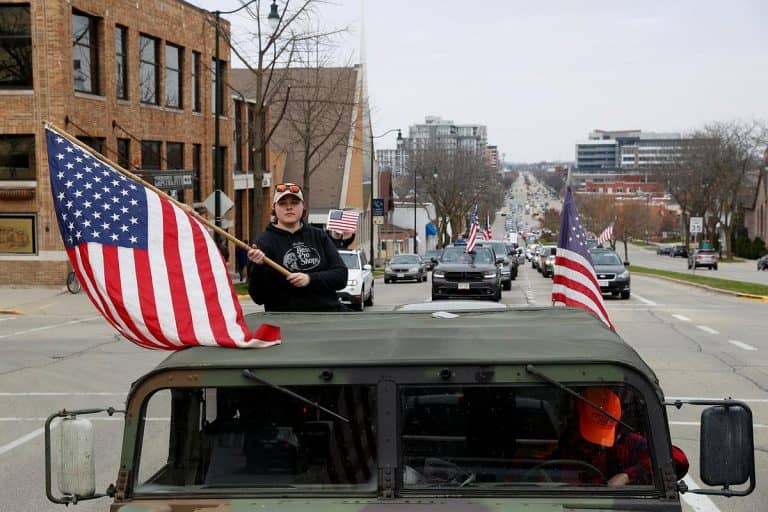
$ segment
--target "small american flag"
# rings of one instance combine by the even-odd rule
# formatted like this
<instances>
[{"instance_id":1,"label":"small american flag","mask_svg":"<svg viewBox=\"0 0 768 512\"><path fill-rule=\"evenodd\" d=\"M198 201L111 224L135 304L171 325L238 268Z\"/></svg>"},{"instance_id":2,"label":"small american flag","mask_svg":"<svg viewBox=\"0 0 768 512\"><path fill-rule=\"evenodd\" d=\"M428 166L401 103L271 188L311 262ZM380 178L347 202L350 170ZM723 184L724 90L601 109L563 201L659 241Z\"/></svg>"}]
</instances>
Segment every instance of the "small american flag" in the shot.
<instances>
[{"instance_id":1,"label":"small american flag","mask_svg":"<svg viewBox=\"0 0 768 512\"><path fill-rule=\"evenodd\" d=\"M553 303L560 302L566 305L580 308L589 311L600 319L611 329L615 330L610 321L602 299L602 295L595 274L592 261L586 241L586 235L580 222L577 210L570 187L567 187L561 219L560 231L556 255L552 299Z\"/></svg>"},{"instance_id":2,"label":"small american flag","mask_svg":"<svg viewBox=\"0 0 768 512\"><path fill-rule=\"evenodd\" d=\"M476 204L472 214L472 224L471 224L466 248L466 252L473 252L476 244L477 238L477 233L479 228L478 223L478 209Z\"/></svg>"},{"instance_id":3,"label":"small american flag","mask_svg":"<svg viewBox=\"0 0 768 512\"><path fill-rule=\"evenodd\" d=\"M482 234L483 240L491 240L492 238L492 234L489 215L486 215L486 218L485 227Z\"/></svg>"},{"instance_id":4,"label":"small american flag","mask_svg":"<svg viewBox=\"0 0 768 512\"><path fill-rule=\"evenodd\" d=\"M329 211L327 222L327 230L348 233L353 233L357 231L357 228L359 215L356 211L348 210L341 210L333 209Z\"/></svg>"},{"instance_id":5,"label":"small american flag","mask_svg":"<svg viewBox=\"0 0 768 512\"><path fill-rule=\"evenodd\" d=\"M196 345L248 348L271 346L280 342L278 328L264 324L254 334L249 331L221 254L203 225L171 201L118 172L107 162L47 126L46 133L50 178L56 215L65 248L79 280L95 307L115 329L127 339L140 346L153 349L174 350Z\"/></svg>"},{"instance_id":6,"label":"small american flag","mask_svg":"<svg viewBox=\"0 0 768 512\"><path fill-rule=\"evenodd\" d=\"M597 238L598 245L601 245L613 239L613 228L614 224L612 222L608 227L604 229L602 233Z\"/></svg>"}]
</instances>

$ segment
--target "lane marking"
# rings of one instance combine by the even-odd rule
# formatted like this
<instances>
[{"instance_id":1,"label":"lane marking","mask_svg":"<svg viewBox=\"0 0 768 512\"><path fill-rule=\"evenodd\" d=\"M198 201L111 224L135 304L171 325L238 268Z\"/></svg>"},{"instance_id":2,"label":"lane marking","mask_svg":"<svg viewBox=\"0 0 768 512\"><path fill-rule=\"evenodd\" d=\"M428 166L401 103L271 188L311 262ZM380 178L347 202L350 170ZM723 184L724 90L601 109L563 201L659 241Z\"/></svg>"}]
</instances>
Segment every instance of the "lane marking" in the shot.
<instances>
[{"instance_id":1,"label":"lane marking","mask_svg":"<svg viewBox=\"0 0 768 512\"><path fill-rule=\"evenodd\" d=\"M744 350L751 351L755 351L758 349L757 348L753 346L743 342L736 340L728 340L728 344L729 343L735 346Z\"/></svg>"},{"instance_id":2,"label":"lane marking","mask_svg":"<svg viewBox=\"0 0 768 512\"><path fill-rule=\"evenodd\" d=\"M694 421L670 421L667 423L671 426L689 426L700 427L700 422ZM753 428L768 428L768 424L753 424Z\"/></svg>"},{"instance_id":3,"label":"lane marking","mask_svg":"<svg viewBox=\"0 0 768 512\"><path fill-rule=\"evenodd\" d=\"M23 444L40 436L44 432L44 428L39 428L7 444L0 447L0 456Z\"/></svg>"},{"instance_id":4,"label":"lane marking","mask_svg":"<svg viewBox=\"0 0 768 512\"><path fill-rule=\"evenodd\" d=\"M712 334L720 334L719 331L718 331L707 326L699 325L696 326L696 327L705 332Z\"/></svg>"},{"instance_id":5,"label":"lane marking","mask_svg":"<svg viewBox=\"0 0 768 512\"><path fill-rule=\"evenodd\" d=\"M681 321L690 322L691 320L691 319L682 315L676 314L671 315Z\"/></svg>"},{"instance_id":6,"label":"lane marking","mask_svg":"<svg viewBox=\"0 0 768 512\"><path fill-rule=\"evenodd\" d=\"M633 292L632 296L637 299L646 304L652 306L657 306L658 304L653 301L643 297Z\"/></svg>"},{"instance_id":7,"label":"lane marking","mask_svg":"<svg viewBox=\"0 0 768 512\"><path fill-rule=\"evenodd\" d=\"M127 393L107 392L0 392L0 396L125 396Z\"/></svg>"},{"instance_id":8,"label":"lane marking","mask_svg":"<svg viewBox=\"0 0 768 512\"><path fill-rule=\"evenodd\" d=\"M701 400L710 401L723 400L723 397L714 397L716 398L708 397L679 396L668 396L665 400ZM768 399L752 398L732 398L735 400L741 401L747 403L768 403Z\"/></svg>"},{"instance_id":9,"label":"lane marking","mask_svg":"<svg viewBox=\"0 0 768 512\"><path fill-rule=\"evenodd\" d=\"M59 327L81 323L87 322L95 319L102 318L100 314L82 319L74 320L62 323L25 330L7 334L3 335L0 335L0 339L15 336L46 330L53 329Z\"/></svg>"},{"instance_id":10,"label":"lane marking","mask_svg":"<svg viewBox=\"0 0 768 512\"><path fill-rule=\"evenodd\" d=\"M8 317L4 317L0 318L0 322L4 321L8 321L17 319L19 317L13 316L6 316Z\"/></svg>"},{"instance_id":11,"label":"lane marking","mask_svg":"<svg viewBox=\"0 0 768 512\"><path fill-rule=\"evenodd\" d=\"M0 417L0 422L4 422L39 421L46 421L47 417ZM101 417L88 417L89 421L100 422L114 422L116 421L121 422L125 420L121 413L118 417L116 412L116 416L108 417L109 416ZM170 417L150 417L145 419L145 421L170 421Z\"/></svg>"},{"instance_id":12,"label":"lane marking","mask_svg":"<svg viewBox=\"0 0 768 512\"><path fill-rule=\"evenodd\" d=\"M682 500L686 502L695 512L720 512L720 510L707 495L689 493L681 494ZM698 484L690 475L686 475L683 479L689 489L698 489L701 487Z\"/></svg>"}]
</instances>

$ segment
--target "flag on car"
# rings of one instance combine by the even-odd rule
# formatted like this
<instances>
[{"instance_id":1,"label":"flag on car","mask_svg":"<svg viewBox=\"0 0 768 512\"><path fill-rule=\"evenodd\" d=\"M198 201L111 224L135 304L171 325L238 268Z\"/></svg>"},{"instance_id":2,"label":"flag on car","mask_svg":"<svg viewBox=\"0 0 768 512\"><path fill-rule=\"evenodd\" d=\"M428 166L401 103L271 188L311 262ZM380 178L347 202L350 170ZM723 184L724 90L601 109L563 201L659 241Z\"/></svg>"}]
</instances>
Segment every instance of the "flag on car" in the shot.
<instances>
[{"instance_id":1,"label":"flag on car","mask_svg":"<svg viewBox=\"0 0 768 512\"><path fill-rule=\"evenodd\" d=\"M604 229L602 233L598 236L597 241L598 245L601 245L613 239L613 229L614 223L612 222L609 226Z\"/></svg>"},{"instance_id":2,"label":"flag on car","mask_svg":"<svg viewBox=\"0 0 768 512\"><path fill-rule=\"evenodd\" d=\"M327 222L327 230L345 233L353 233L357 231L357 229L359 214L355 211L333 209L329 211Z\"/></svg>"},{"instance_id":3,"label":"flag on car","mask_svg":"<svg viewBox=\"0 0 768 512\"><path fill-rule=\"evenodd\" d=\"M153 349L175 350L198 345L246 348L265 347L280 343L279 328L264 324L253 334L247 326L222 256L205 227L171 200L120 173L106 160L51 128L46 126L47 151L54 207L65 248L79 280L95 307L115 329L127 339L140 346Z\"/></svg>"},{"instance_id":4,"label":"flag on car","mask_svg":"<svg viewBox=\"0 0 768 512\"><path fill-rule=\"evenodd\" d=\"M489 215L487 213L486 218L485 227L482 234L483 240L491 240L492 238L492 233L491 231Z\"/></svg>"},{"instance_id":5,"label":"flag on car","mask_svg":"<svg viewBox=\"0 0 768 512\"><path fill-rule=\"evenodd\" d=\"M477 233L479 228L478 223L478 209L476 204L472 214L472 223L470 227L469 234L467 241L467 245L464 252L473 252L476 244L477 238Z\"/></svg>"},{"instance_id":6,"label":"flag on car","mask_svg":"<svg viewBox=\"0 0 768 512\"><path fill-rule=\"evenodd\" d=\"M600 319L611 329L615 330L610 321L603 302L600 287L596 277L586 240L586 235L580 222L578 212L572 194L570 186L567 186L561 217L560 233L556 253L552 297L553 304L559 302L569 306L576 307L589 311Z\"/></svg>"}]
</instances>

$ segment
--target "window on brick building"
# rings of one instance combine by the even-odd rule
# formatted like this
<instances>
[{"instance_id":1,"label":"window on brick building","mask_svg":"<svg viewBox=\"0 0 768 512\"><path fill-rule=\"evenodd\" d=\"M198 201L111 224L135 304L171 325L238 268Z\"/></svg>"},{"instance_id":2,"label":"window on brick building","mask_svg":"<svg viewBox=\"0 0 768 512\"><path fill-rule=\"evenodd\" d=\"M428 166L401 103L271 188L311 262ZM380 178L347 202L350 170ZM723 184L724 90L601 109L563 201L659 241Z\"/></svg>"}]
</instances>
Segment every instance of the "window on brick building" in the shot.
<instances>
[{"instance_id":1,"label":"window on brick building","mask_svg":"<svg viewBox=\"0 0 768 512\"><path fill-rule=\"evenodd\" d=\"M242 140L242 129L241 125L242 121L241 109L243 106L243 102L235 101L234 104L234 123L233 134L235 150L233 156L233 169L238 172L243 170L242 159L241 154L243 149Z\"/></svg>"},{"instance_id":2,"label":"window on brick building","mask_svg":"<svg viewBox=\"0 0 768 512\"><path fill-rule=\"evenodd\" d=\"M183 151L184 147L183 143L175 142L166 142L166 169L178 170L179 169L184 169ZM184 189L178 189L178 190L171 191L171 196L183 202L184 199Z\"/></svg>"},{"instance_id":3,"label":"window on brick building","mask_svg":"<svg viewBox=\"0 0 768 512\"><path fill-rule=\"evenodd\" d=\"M36 180L35 165L35 150L34 135L0 135L0 181L29 180Z\"/></svg>"},{"instance_id":4,"label":"window on brick building","mask_svg":"<svg viewBox=\"0 0 768 512\"><path fill-rule=\"evenodd\" d=\"M141 34L140 39L140 101L143 103L157 105L159 104L159 97L158 93L159 89L159 41L155 38Z\"/></svg>"},{"instance_id":5,"label":"window on brick building","mask_svg":"<svg viewBox=\"0 0 768 512\"><path fill-rule=\"evenodd\" d=\"M0 5L0 52L0 88L32 88L33 84L32 59L32 47L30 13L29 5L19 4L15 5Z\"/></svg>"},{"instance_id":6,"label":"window on brick building","mask_svg":"<svg viewBox=\"0 0 768 512\"><path fill-rule=\"evenodd\" d=\"M193 186L193 202L198 203L202 201L201 184L201 144L193 144L192 151Z\"/></svg>"},{"instance_id":7,"label":"window on brick building","mask_svg":"<svg viewBox=\"0 0 768 512\"><path fill-rule=\"evenodd\" d=\"M79 140L89 147L102 154L104 154L105 146L105 138L99 137L81 136L77 136L78 141Z\"/></svg>"},{"instance_id":8,"label":"window on brick building","mask_svg":"<svg viewBox=\"0 0 768 512\"><path fill-rule=\"evenodd\" d=\"M226 103L222 100L227 96L224 91L224 86L227 82L225 74L226 68L226 61L219 60L218 63L222 86L217 96L217 84L216 59L212 59L211 73L212 95L211 105L213 115L217 112L222 116L226 115L225 107Z\"/></svg>"},{"instance_id":9,"label":"window on brick building","mask_svg":"<svg viewBox=\"0 0 768 512\"><path fill-rule=\"evenodd\" d=\"M161 141L142 141L141 144L142 169L147 170L157 170L161 169Z\"/></svg>"},{"instance_id":10,"label":"window on brick building","mask_svg":"<svg viewBox=\"0 0 768 512\"><path fill-rule=\"evenodd\" d=\"M130 169L130 139L118 138L117 141L117 153L118 157L117 164L126 169Z\"/></svg>"},{"instance_id":11,"label":"window on brick building","mask_svg":"<svg viewBox=\"0 0 768 512\"><path fill-rule=\"evenodd\" d=\"M183 108L182 95L183 91L182 86L182 78L183 48L166 43L165 48L165 105L172 108Z\"/></svg>"},{"instance_id":12,"label":"window on brick building","mask_svg":"<svg viewBox=\"0 0 768 512\"><path fill-rule=\"evenodd\" d=\"M192 110L199 113L201 109L200 102L200 94L201 90L200 85L200 78L201 54L198 52L193 52L192 56L191 71L191 84L192 86L191 93Z\"/></svg>"},{"instance_id":13,"label":"window on brick building","mask_svg":"<svg viewBox=\"0 0 768 512\"><path fill-rule=\"evenodd\" d=\"M127 50L128 46L127 37L127 28L119 25L115 26L115 49L116 71L116 97L120 99L128 99L128 59Z\"/></svg>"},{"instance_id":14,"label":"window on brick building","mask_svg":"<svg viewBox=\"0 0 768 512\"><path fill-rule=\"evenodd\" d=\"M99 94L99 81L98 26L98 18L73 10L72 19L72 50L74 81L74 90L81 92Z\"/></svg>"}]
</instances>

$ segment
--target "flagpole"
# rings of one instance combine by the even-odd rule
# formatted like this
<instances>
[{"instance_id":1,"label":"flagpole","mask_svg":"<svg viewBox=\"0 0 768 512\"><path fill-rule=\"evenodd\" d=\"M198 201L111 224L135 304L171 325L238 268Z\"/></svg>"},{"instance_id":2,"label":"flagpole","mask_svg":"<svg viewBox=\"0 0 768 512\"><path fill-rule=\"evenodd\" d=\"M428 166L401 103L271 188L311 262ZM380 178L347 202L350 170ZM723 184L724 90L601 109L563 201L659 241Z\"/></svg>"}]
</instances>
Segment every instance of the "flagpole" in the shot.
<instances>
[{"instance_id":1,"label":"flagpole","mask_svg":"<svg viewBox=\"0 0 768 512\"><path fill-rule=\"evenodd\" d=\"M73 137L64 130L49 122L44 122L45 127L53 130L71 142L86 150L95 157L106 162L117 171L129 178L135 181L173 203L215 232L239 246L247 250L252 249L250 246L208 220L186 204L175 199L166 193L143 179L137 175L125 169L118 164L107 157L97 152L77 139ZM265 256L263 262L286 277L290 273L288 270L271 259Z\"/></svg>"}]
</instances>

